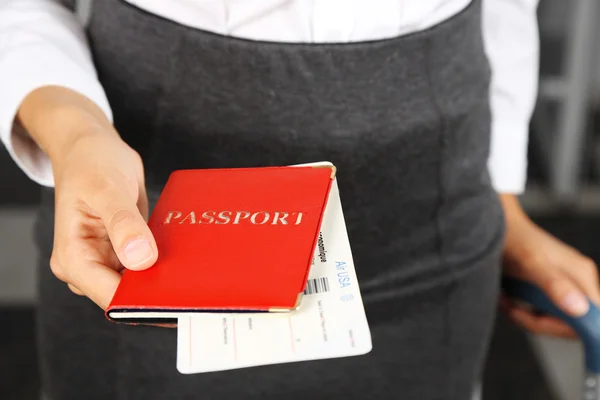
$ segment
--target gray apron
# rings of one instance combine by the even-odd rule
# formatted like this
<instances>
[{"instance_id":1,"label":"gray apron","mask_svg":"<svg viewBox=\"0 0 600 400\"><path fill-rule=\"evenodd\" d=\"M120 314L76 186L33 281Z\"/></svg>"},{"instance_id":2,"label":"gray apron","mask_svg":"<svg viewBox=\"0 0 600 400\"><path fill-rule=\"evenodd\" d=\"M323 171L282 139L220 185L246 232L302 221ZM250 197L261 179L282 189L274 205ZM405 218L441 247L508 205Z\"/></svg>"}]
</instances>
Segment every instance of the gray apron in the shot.
<instances>
[{"instance_id":1,"label":"gray apron","mask_svg":"<svg viewBox=\"0 0 600 400\"><path fill-rule=\"evenodd\" d=\"M487 171L490 136L489 86L490 70L482 44L480 0L447 21L421 32L385 40L339 44L290 44L244 40L197 30L157 17L120 0L96 1L88 31L96 68L114 112L115 125L124 139L144 157L150 202L154 204L170 172L176 169L281 165L327 160L338 166L338 180L356 266L373 335L373 352L361 357L299 363L189 376L180 375L175 369L176 331L171 329L115 325L105 320L102 311L86 299L75 296L51 274L48 264L52 246L53 192L45 189L36 231L40 254L39 339L44 389L49 399L218 399L395 398L420 400L468 398L482 366L494 318L504 225L502 210Z\"/></svg>"}]
</instances>

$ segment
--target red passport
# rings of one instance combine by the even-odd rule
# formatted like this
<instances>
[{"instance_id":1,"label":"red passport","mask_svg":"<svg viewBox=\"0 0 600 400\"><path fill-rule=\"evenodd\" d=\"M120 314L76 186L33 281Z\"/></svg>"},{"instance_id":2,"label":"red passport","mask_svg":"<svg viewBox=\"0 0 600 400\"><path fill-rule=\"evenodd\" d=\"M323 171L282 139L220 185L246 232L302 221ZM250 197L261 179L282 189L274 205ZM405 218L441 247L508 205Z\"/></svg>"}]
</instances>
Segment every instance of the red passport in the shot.
<instances>
[{"instance_id":1,"label":"red passport","mask_svg":"<svg viewBox=\"0 0 600 400\"><path fill-rule=\"evenodd\" d=\"M224 169L189 170L176 171L171 174L150 218L149 225L156 239L159 255L155 266L143 271L125 271L106 314L111 321L156 323L175 318L184 313L207 312L269 312L293 310L299 306L312 262L324 211L335 174L335 167L328 162L313 165Z\"/></svg>"}]
</instances>

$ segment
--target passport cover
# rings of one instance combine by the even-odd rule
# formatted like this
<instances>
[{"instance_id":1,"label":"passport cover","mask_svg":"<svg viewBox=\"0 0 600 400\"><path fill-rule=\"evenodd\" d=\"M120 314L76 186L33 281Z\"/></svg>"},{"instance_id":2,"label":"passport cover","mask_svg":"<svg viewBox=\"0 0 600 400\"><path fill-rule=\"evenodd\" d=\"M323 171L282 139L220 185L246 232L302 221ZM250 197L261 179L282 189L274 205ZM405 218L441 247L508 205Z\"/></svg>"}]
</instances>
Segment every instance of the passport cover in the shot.
<instances>
[{"instance_id":1,"label":"passport cover","mask_svg":"<svg viewBox=\"0 0 600 400\"><path fill-rule=\"evenodd\" d=\"M148 223L157 243L159 255L155 266L143 271L126 270L106 313L107 318L113 321L158 323L174 319L185 313L208 312L266 312L289 311L299 306L312 262L324 211L335 174L335 168L330 162L312 165L223 169L181 170L171 173Z\"/></svg>"}]
</instances>

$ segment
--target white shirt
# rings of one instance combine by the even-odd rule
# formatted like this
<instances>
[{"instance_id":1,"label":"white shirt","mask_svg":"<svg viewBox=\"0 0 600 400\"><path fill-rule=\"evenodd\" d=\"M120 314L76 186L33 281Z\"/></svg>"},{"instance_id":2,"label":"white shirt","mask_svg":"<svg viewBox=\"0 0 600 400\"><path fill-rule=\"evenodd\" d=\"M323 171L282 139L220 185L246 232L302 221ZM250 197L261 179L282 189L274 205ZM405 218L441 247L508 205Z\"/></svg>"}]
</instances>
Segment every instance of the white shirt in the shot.
<instances>
[{"instance_id":1,"label":"white shirt","mask_svg":"<svg viewBox=\"0 0 600 400\"><path fill-rule=\"evenodd\" d=\"M465 8L471 0L130 0L124 0L149 12L191 27L242 38L286 42L345 42L383 39L423 30L451 17ZM15 129L14 118L21 102L28 93L43 85L60 85L79 92L94 101L112 121L111 108L98 81L82 27L74 15L60 6L58 0L0 0L0 138L15 161L29 177L42 185L53 186L52 167L46 156L27 135ZM483 38L493 72L490 97L492 114L492 142L489 167L494 187L501 193L522 193L526 180L528 128L537 93L539 48L536 11L538 0L483 0Z\"/></svg>"}]
</instances>

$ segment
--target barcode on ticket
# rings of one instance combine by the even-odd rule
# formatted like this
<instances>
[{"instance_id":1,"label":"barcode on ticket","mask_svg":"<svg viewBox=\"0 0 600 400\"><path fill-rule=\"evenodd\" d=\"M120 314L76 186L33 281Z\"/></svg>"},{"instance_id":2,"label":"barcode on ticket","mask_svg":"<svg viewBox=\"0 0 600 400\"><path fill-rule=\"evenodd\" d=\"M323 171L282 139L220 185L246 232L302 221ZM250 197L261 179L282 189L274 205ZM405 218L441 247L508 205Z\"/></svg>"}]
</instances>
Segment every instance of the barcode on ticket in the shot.
<instances>
[{"instance_id":1,"label":"barcode on ticket","mask_svg":"<svg viewBox=\"0 0 600 400\"><path fill-rule=\"evenodd\" d=\"M327 276L319 278L309 279L307 282L306 288L304 292L305 295L309 295L329 292L329 285Z\"/></svg>"}]
</instances>

